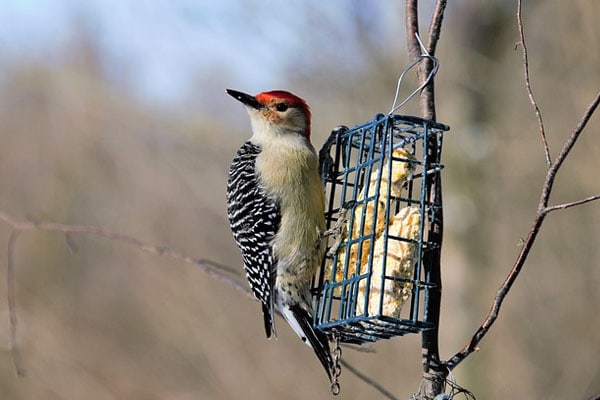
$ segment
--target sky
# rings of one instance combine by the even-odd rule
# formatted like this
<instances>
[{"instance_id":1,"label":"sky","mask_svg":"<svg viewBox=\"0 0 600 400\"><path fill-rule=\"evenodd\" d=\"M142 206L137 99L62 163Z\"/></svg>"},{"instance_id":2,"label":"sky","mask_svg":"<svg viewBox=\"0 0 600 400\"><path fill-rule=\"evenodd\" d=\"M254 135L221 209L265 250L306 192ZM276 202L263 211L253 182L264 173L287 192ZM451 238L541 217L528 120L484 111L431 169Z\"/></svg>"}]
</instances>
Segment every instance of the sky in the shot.
<instances>
[{"instance_id":1,"label":"sky","mask_svg":"<svg viewBox=\"0 0 600 400\"><path fill-rule=\"evenodd\" d=\"M125 83L143 96L164 101L175 101L185 95L194 79L211 79L212 74L230 74L233 81L249 76L256 87L268 87L284 70L286 60L298 56L304 47L304 35L299 33L311 25L317 29L331 29L328 24L342 31L349 29L343 22L344 10L339 1L322 2L314 13L305 13L306 3L301 1L177 0L85 0L0 0L0 62L11 60L42 60L49 63L61 60L61 51L83 28L93 37L100 50L106 73L118 80L125 74Z\"/></svg>"}]
</instances>

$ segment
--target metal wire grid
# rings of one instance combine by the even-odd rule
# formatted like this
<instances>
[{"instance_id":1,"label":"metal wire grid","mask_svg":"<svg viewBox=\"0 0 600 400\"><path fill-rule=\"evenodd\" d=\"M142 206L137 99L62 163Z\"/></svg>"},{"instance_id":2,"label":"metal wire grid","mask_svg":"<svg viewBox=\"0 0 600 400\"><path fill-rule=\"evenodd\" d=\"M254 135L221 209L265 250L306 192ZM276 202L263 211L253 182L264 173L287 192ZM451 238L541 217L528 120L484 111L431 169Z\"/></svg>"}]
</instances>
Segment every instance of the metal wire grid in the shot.
<instances>
[{"instance_id":1,"label":"metal wire grid","mask_svg":"<svg viewBox=\"0 0 600 400\"><path fill-rule=\"evenodd\" d=\"M342 341L356 343L372 342L384 338L419 332L433 327L425 312L432 285L422 265L428 253L438 245L427 240L428 226L442 205L430 203L427 188L433 172L441 170L442 133L450 127L432 121L410 116L378 114L373 120L350 129L343 127L334 130L321 152L323 176L329 200L326 209L327 227L341 226L354 227L357 207L359 211L359 234L354 237L350 228L345 234L333 235L328 244L329 249L337 241L338 250L326 256L314 285L316 295L314 324L317 329L338 332ZM417 250L411 278L393 276L386 272L388 249L393 240L413 243ZM420 214L419 236L415 239L395 236L388 231L390 220L402 207L418 207ZM373 263L376 231L365 229L367 203L373 201L372 220L376 221L380 200L385 204L385 227L379 237L383 237L383 263L380 276L374 277ZM409 162L415 167L412 176L406 183L401 196L392 196L390 183L380 195L381 179L391 179L392 162ZM390 315L383 310L385 288L393 282L402 282L410 292L410 300L406 302L398 315ZM398 158L391 154L398 148L405 148L414 158ZM359 192L376 175L376 187L372 194L370 190ZM349 265L351 247L358 248L358 256L355 265ZM437 152L431 155L427 144L437 141ZM381 284L378 291L372 288L372 279L380 279ZM366 264L360 265L364 258L362 252L365 247L368 251ZM370 304L378 296L378 307ZM370 296L371 290L377 296Z\"/></svg>"}]
</instances>

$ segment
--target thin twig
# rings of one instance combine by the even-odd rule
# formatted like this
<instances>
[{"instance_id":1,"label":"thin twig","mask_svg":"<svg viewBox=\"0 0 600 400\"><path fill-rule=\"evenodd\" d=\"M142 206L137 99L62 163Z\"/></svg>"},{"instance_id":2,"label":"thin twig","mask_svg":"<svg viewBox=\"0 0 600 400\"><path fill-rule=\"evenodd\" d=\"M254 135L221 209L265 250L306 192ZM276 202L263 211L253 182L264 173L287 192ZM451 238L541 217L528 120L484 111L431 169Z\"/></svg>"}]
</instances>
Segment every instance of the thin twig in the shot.
<instances>
[{"instance_id":1,"label":"thin twig","mask_svg":"<svg viewBox=\"0 0 600 400\"><path fill-rule=\"evenodd\" d=\"M600 103L600 90L596 95L594 99L590 104L582 117L579 121L576 127L563 145L558 155L555 160L550 166L548 170L546 181L544 185L543 190L538 207L539 211L547 207L551 191L556 174L561 167L566 158L581 135L585 127L591 118Z\"/></svg>"},{"instance_id":2,"label":"thin twig","mask_svg":"<svg viewBox=\"0 0 600 400\"><path fill-rule=\"evenodd\" d=\"M552 206L544 208L544 212L547 213L558 210L562 210L581 205L588 203L593 201L600 200L600 194L592 196L576 201Z\"/></svg>"},{"instance_id":3,"label":"thin twig","mask_svg":"<svg viewBox=\"0 0 600 400\"><path fill-rule=\"evenodd\" d=\"M17 343L17 317L14 284L15 279L14 256L14 248L20 231L15 229L10 234L7 247L7 267L6 280L10 330L10 338L9 345L17 376L21 377L25 376L25 371L19 349Z\"/></svg>"},{"instance_id":4,"label":"thin twig","mask_svg":"<svg viewBox=\"0 0 600 400\"><path fill-rule=\"evenodd\" d=\"M70 225L52 222L43 221L35 222L27 220L19 220L13 217L4 211L0 209L0 220L2 220L16 230L23 231L28 231L37 230L63 233L67 235L74 233L84 233L128 244L150 253L165 256L185 263L194 265L201 268L213 278L228 284L238 291L251 297L251 293L236 278L240 276L236 269L210 260L202 259L195 259L180 252L165 246L160 246L149 244L129 235L111 231L96 226L88 225Z\"/></svg>"},{"instance_id":5,"label":"thin twig","mask_svg":"<svg viewBox=\"0 0 600 400\"><path fill-rule=\"evenodd\" d=\"M480 342L488 332L497 319L501 307L507 295L522 269L539 231L546 214L537 213L533 221L527 237L523 244L515 262L506 278L498 290L493 302L491 309L480 326L465 347L464 347L450 359L446 363L447 367L452 370L469 355L478 350L478 346Z\"/></svg>"},{"instance_id":6,"label":"thin twig","mask_svg":"<svg viewBox=\"0 0 600 400\"><path fill-rule=\"evenodd\" d=\"M346 369L350 371L356 376L364 382L375 389L379 392L386 398L392 400L399 400L394 395L378 383L358 370L350 364L342 359L340 361L342 366Z\"/></svg>"},{"instance_id":7,"label":"thin twig","mask_svg":"<svg viewBox=\"0 0 600 400\"><path fill-rule=\"evenodd\" d=\"M16 344L17 330L17 322L16 305L14 293L14 249L19 232L26 231L46 231L62 233L66 235L69 248L73 246L71 234L76 233L84 233L128 244L150 253L169 257L185 263L200 267L213 278L223 282L249 298L255 299L247 285L240 284L234 277L238 275L236 269L207 259L196 259L164 246L151 245L132 236L107 230L96 226L84 225L70 225L52 222L21 220L14 217L5 211L0 209L0 219L13 229L9 238L7 250L7 286L10 326L10 344L12 357L18 376L24 376L25 371L22 365L20 353ZM391 399L397 400L378 383L357 370L350 364L341 360L342 365L367 384ZM356 350L354 347L348 347Z\"/></svg>"},{"instance_id":8,"label":"thin twig","mask_svg":"<svg viewBox=\"0 0 600 400\"><path fill-rule=\"evenodd\" d=\"M539 206L530 228L528 235L508 275L498 290L491 308L488 314L467 345L456 354L447 362L447 366L450 370L454 368L468 356L478 349L478 344L488 332L496 320L502 304L522 269L547 214L551 211L561 208L567 208L583 204L600 198L600 196L594 196L574 202L552 207L547 206L550 195L552 191L556 174L577 141L600 102L600 94L599 92L587 109L574 130L564 144L561 151L548 170L540 197Z\"/></svg>"},{"instance_id":9,"label":"thin twig","mask_svg":"<svg viewBox=\"0 0 600 400\"><path fill-rule=\"evenodd\" d=\"M517 0L517 6L516 17L522 51L523 66L524 72L524 79L527 92L531 105L532 103L537 120L540 134L544 149L547 167L551 165L551 158L542 117L540 109L534 96L532 91L529 72L528 50L527 49L522 21L522 0Z\"/></svg>"}]
</instances>

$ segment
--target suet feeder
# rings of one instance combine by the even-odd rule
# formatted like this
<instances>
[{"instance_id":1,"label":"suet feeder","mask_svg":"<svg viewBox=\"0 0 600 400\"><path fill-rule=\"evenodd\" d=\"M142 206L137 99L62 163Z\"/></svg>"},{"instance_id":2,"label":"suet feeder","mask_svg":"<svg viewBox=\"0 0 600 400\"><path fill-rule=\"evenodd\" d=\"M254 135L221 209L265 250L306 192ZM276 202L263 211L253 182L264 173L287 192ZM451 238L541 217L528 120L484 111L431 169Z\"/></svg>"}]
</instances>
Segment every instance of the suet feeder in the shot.
<instances>
[{"instance_id":1,"label":"suet feeder","mask_svg":"<svg viewBox=\"0 0 600 400\"><path fill-rule=\"evenodd\" d=\"M426 266L429 253L440 246L430 239L429 228L441 209L441 199L436 199L429 190L431 182L443 167L440 162L443 134L450 127L433 121L411 116L379 114L372 120L352 128L340 127L333 131L320 152L322 174L328 198L325 215L328 229L328 250L314 283L315 303L314 328L336 335L342 342L363 343L426 330L433 328L433 322L429 321L426 313L430 292L437 288L429 279Z\"/></svg>"}]
</instances>

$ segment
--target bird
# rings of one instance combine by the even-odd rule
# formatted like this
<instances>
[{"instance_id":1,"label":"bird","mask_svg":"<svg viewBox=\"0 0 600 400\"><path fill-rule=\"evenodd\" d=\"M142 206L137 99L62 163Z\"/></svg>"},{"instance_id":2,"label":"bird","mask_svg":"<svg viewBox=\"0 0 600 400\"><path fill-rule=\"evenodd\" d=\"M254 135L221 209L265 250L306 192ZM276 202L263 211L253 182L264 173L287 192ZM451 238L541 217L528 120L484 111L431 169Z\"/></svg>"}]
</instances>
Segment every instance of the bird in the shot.
<instances>
[{"instance_id":1,"label":"bird","mask_svg":"<svg viewBox=\"0 0 600 400\"><path fill-rule=\"evenodd\" d=\"M311 281L324 256L325 250L324 188L319 172L318 156L311 142L311 111L305 100L285 90L273 90L262 92L254 96L228 88L226 92L244 105L250 117L252 135L238 150L230 165L227 183L227 215L234 238L242 256L245 273L253 295L261 302L267 339L277 335L274 316L277 310L303 342L313 349L328 377L332 382L333 364L328 337L324 332L313 328Z\"/></svg>"}]
</instances>

